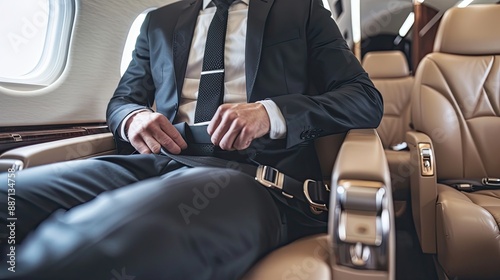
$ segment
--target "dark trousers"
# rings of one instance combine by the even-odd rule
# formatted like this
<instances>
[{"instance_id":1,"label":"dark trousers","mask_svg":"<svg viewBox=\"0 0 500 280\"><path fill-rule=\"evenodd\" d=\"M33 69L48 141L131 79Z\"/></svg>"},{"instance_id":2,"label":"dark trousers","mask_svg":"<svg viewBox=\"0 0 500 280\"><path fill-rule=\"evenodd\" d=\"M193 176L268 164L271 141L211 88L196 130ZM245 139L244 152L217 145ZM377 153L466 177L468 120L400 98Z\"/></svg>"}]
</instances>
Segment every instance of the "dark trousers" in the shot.
<instances>
[{"instance_id":1,"label":"dark trousers","mask_svg":"<svg viewBox=\"0 0 500 280\"><path fill-rule=\"evenodd\" d=\"M92 159L60 163L28 169L15 174L15 272L9 271L9 254L12 245L7 244L7 239L12 237L6 226L10 224L7 201L7 173L0 174L0 226L2 253L0 267L0 279L146 279L238 279L263 255L287 241L282 207L268 190L259 184L250 176L233 169L211 168L188 168L159 155L132 155L128 156L108 156Z\"/></svg>"}]
</instances>

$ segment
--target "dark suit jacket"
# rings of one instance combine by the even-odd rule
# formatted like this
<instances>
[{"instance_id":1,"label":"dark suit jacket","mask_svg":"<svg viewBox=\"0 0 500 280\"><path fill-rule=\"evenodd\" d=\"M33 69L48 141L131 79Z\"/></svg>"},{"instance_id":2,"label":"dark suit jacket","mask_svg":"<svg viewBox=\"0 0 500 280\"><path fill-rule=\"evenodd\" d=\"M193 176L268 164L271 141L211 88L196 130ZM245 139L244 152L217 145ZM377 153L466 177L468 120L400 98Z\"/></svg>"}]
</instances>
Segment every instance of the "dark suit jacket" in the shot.
<instances>
[{"instance_id":1,"label":"dark suit jacket","mask_svg":"<svg viewBox=\"0 0 500 280\"><path fill-rule=\"evenodd\" d=\"M348 47L329 12L322 7L319 0L251 0L249 4L246 49L246 86L248 103L269 98L277 104L286 120L287 136L284 140L256 139L248 150L261 163L272 165L300 179L319 177L319 169L312 139L331 134L345 132L352 128L373 128L379 124L383 111L382 98ZM107 119L112 132L118 136L119 123L132 111L151 107L156 100L157 111L173 121L177 113L192 37L202 0L183 0L150 12L146 18L137 41L131 64L121 80L108 106Z\"/></svg>"}]
</instances>

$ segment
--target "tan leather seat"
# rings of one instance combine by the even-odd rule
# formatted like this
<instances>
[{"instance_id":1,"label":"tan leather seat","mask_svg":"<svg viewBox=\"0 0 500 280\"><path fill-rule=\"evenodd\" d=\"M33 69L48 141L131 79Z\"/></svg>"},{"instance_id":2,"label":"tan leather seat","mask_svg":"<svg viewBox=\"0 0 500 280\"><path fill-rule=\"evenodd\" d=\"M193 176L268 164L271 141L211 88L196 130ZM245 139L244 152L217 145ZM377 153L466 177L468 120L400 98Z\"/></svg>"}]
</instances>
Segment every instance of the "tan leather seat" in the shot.
<instances>
[{"instance_id":1,"label":"tan leather seat","mask_svg":"<svg viewBox=\"0 0 500 280\"><path fill-rule=\"evenodd\" d=\"M447 11L441 22L435 41L434 51L422 60L416 73L412 104L412 117L415 129L421 133L409 133L407 139L411 147L412 156L419 157L423 151L426 168L420 163L414 166L416 171L412 177L412 199L414 219L423 250L428 253L436 253L438 262L449 279L500 279L500 189L469 192L461 191L440 182L453 179L460 181L485 178L500 178L500 34L498 30L500 23L500 5L477 5L466 8L453 8ZM420 146L420 144L430 144L427 148ZM428 152L430 147L434 154Z\"/></svg>"},{"instance_id":2,"label":"tan leather seat","mask_svg":"<svg viewBox=\"0 0 500 280\"><path fill-rule=\"evenodd\" d=\"M399 51L378 51L368 53L364 56L362 65L384 98L384 114L381 123L377 129L385 150L391 174L391 179L394 199L404 201L408 200L410 187L410 169L409 165L410 157L410 153L406 150L397 151L390 148L393 146L399 144L405 141L405 133L410 130L410 109L411 93L414 82L414 78L410 74L409 67L405 55Z\"/></svg>"}]
</instances>

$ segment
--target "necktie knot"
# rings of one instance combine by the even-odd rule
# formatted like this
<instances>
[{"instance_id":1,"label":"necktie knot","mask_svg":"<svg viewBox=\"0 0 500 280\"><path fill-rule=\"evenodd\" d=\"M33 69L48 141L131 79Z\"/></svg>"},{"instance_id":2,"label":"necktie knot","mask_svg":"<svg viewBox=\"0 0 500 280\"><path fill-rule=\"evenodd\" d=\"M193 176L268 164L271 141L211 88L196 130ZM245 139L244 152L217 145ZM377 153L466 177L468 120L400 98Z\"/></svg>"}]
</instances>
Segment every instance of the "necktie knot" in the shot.
<instances>
[{"instance_id":1,"label":"necktie knot","mask_svg":"<svg viewBox=\"0 0 500 280\"><path fill-rule=\"evenodd\" d=\"M212 0L215 5L216 5L217 9L228 10L229 6L236 0Z\"/></svg>"}]
</instances>

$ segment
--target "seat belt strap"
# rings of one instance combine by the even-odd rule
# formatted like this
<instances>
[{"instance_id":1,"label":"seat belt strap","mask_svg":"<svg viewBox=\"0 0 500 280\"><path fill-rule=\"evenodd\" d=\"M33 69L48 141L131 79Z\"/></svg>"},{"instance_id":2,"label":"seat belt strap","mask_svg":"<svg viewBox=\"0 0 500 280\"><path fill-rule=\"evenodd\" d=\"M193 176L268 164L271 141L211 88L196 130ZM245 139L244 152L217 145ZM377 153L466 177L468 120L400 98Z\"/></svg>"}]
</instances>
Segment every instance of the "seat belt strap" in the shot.
<instances>
[{"instance_id":1,"label":"seat belt strap","mask_svg":"<svg viewBox=\"0 0 500 280\"><path fill-rule=\"evenodd\" d=\"M323 211L328 211L330 192L329 188L323 182L309 179L303 182L295 179L279 171L276 168L264 165L255 166L248 164L236 162L214 157L208 156L176 155L167 152L162 148L160 153L184 165L192 167L210 167L229 168L238 170L254 178L258 182L264 186L280 193L284 196L291 199L295 198L311 206L314 213L319 213Z\"/></svg>"},{"instance_id":2,"label":"seat belt strap","mask_svg":"<svg viewBox=\"0 0 500 280\"><path fill-rule=\"evenodd\" d=\"M460 191L472 192L475 191L483 190L500 189L500 178L490 178L486 177L479 179L454 179L440 180L439 183L449 185L455 188Z\"/></svg>"}]
</instances>

